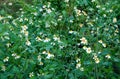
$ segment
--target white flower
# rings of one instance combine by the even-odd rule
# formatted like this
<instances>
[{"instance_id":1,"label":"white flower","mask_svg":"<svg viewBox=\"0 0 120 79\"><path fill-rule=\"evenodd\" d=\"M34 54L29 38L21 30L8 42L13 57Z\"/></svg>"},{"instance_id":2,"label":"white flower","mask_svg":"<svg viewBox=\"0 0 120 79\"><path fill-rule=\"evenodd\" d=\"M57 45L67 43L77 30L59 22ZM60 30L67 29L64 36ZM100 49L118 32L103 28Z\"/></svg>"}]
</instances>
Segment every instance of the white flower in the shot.
<instances>
[{"instance_id":1,"label":"white flower","mask_svg":"<svg viewBox=\"0 0 120 79\"><path fill-rule=\"evenodd\" d=\"M37 36L36 39L36 41L42 41L42 39L41 38Z\"/></svg>"},{"instance_id":2,"label":"white flower","mask_svg":"<svg viewBox=\"0 0 120 79\"><path fill-rule=\"evenodd\" d=\"M42 41L45 42L49 42L51 40L48 38L46 38Z\"/></svg>"},{"instance_id":3,"label":"white flower","mask_svg":"<svg viewBox=\"0 0 120 79\"><path fill-rule=\"evenodd\" d=\"M114 11L112 9L108 11L111 13Z\"/></svg>"},{"instance_id":4,"label":"white flower","mask_svg":"<svg viewBox=\"0 0 120 79\"><path fill-rule=\"evenodd\" d=\"M106 47L106 44L104 43L102 43L103 47Z\"/></svg>"},{"instance_id":5,"label":"white flower","mask_svg":"<svg viewBox=\"0 0 120 79\"><path fill-rule=\"evenodd\" d=\"M12 56L16 56L18 54L14 53L13 52Z\"/></svg>"},{"instance_id":6,"label":"white flower","mask_svg":"<svg viewBox=\"0 0 120 79\"><path fill-rule=\"evenodd\" d=\"M28 29L29 28L25 25L20 27L22 27L22 31L23 29L24 31Z\"/></svg>"},{"instance_id":7,"label":"white flower","mask_svg":"<svg viewBox=\"0 0 120 79\"><path fill-rule=\"evenodd\" d=\"M13 6L12 5L11 1L10 3L8 3L9 6Z\"/></svg>"},{"instance_id":8,"label":"white flower","mask_svg":"<svg viewBox=\"0 0 120 79\"><path fill-rule=\"evenodd\" d=\"M80 62L80 59L78 58L77 57L76 62Z\"/></svg>"},{"instance_id":9,"label":"white flower","mask_svg":"<svg viewBox=\"0 0 120 79\"><path fill-rule=\"evenodd\" d=\"M29 72L29 77L33 77L34 75L34 73L32 71L30 74Z\"/></svg>"},{"instance_id":10,"label":"white flower","mask_svg":"<svg viewBox=\"0 0 120 79\"><path fill-rule=\"evenodd\" d=\"M88 48L85 46L83 46L83 49L86 50Z\"/></svg>"},{"instance_id":11,"label":"white flower","mask_svg":"<svg viewBox=\"0 0 120 79\"><path fill-rule=\"evenodd\" d=\"M37 59L39 60L37 61L41 61L41 55L38 55Z\"/></svg>"},{"instance_id":12,"label":"white flower","mask_svg":"<svg viewBox=\"0 0 120 79\"><path fill-rule=\"evenodd\" d=\"M95 60L95 63L99 63L100 61L98 57L96 56L98 55L94 55L93 59Z\"/></svg>"},{"instance_id":13,"label":"white flower","mask_svg":"<svg viewBox=\"0 0 120 79\"><path fill-rule=\"evenodd\" d=\"M5 62L8 62L9 58L10 57L6 57L6 59L5 57L3 61Z\"/></svg>"},{"instance_id":14,"label":"white flower","mask_svg":"<svg viewBox=\"0 0 120 79\"><path fill-rule=\"evenodd\" d=\"M32 45L31 44L31 43L28 39L26 42L27 47L28 46Z\"/></svg>"},{"instance_id":15,"label":"white flower","mask_svg":"<svg viewBox=\"0 0 120 79\"><path fill-rule=\"evenodd\" d=\"M87 39L84 37L83 37L79 40L81 40L81 44L86 44L87 46L88 42Z\"/></svg>"},{"instance_id":16,"label":"white flower","mask_svg":"<svg viewBox=\"0 0 120 79\"><path fill-rule=\"evenodd\" d=\"M95 62L98 63L101 61L97 58L96 60L95 58Z\"/></svg>"},{"instance_id":17,"label":"white flower","mask_svg":"<svg viewBox=\"0 0 120 79\"><path fill-rule=\"evenodd\" d=\"M54 55L49 53L49 51L46 58L49 59L54 57Z\"/></svg>"},{"instance_id":18,"label":"white flower","mask_svg":"<svg viewBox=\"0 0 120 79\"><path fill-rule=\"evenodd\" d=\"M81 63L80 62L76 64L76 67L77 69L81 67Z\"/></svg>"},{"instance_id":19,"label":"white flower","mask_svg":"<svg viewBox=\"0 0 120 79\"><path fill-rule=\"evenodd\" d=\"M8 18L12 19L11 18L13 17L9 15Z\"/></svg>"},{"instance_id":20,"label":"white flower","mask_svg":"<svg viewBox=\"0 0 120 79\"><path fill-rule=\"evenodd\" d=\"M56 41L60 41L60 38L55 35L54 34L53 39Z\"/></svg>"},{"instance_id":21,"label":"white flower","mask_svg":"<svg viewBox=\"0 0 120 79\"><path fill-rule=\"evenodd\" d=\"M103 43L103 41L101 40L98 41L99 43Z\"/></svg>"},{"instance_id":22,"label":"white flower","mask_svg":"<svg viewBox=\"0 0 120 79\"><path fill-rule=\"evenodd\" d=\"M88 47L87 49L86 47L86 52L89 53L93 52L92 51L90 47Z\"/></svg>"},{"instance_id":23,"label":"white flower","mask_svg":"<svg viewBox=\"0 0 120 79\"><path fill-rule=\"evenodd\" d=\"M100 8L100 5L97 5L96 8Z\"/></svg>"},{"instance_id":24,"label":"white flower","mask_svg":"<svg viewBox=\"0 0 120 79\"><path fill-rule=\"evenodd\" d=\"M47 54L47 52L45 51L43 51L42 54Z\"/></svg>"},{"instance_id":25,"label":"white flower","mask_svg":"<svg viewBox=\"0 0 120 79\"><path fill-rule=\"evenodd\" d=\"M70 34L74 33L74 31L70 30L69 32Z\"/></svg>"},{"instance_id":26,"label":"white flower","mask_svg":"<svg viewBox=\"0 0 120 79\"><path fill-rule=\"evenodd\" d=\"M70 2L68 1L70 0L65 0L66 3Z\"/></svg>"},{"instance_id":27,"label":"white flower","mask_svg":"<svg viewBox=\"0 0 120 79\"><path fill-rule=\"evenodd\" d=\"M15 59L19 59L20 57L21 56L17 55L16 54Z\"/></svg>"},{"instance_id":28,"label":"white flower","mask_svg":"<svg viewBox=\"0 0 120 79\"><path fill-rule=\"evenodd\" d=\"M40 62L39 65L43 65L43 62Z\"/></svg>"},{"instance_id":29,"label":"white flower","mask_svg":"<svg viewBox=\"0 0 120 79\"><path fill-rule=\"evenodd\" d=\"M111 57L108 53L105 57L109 59L111 58Z\"/></svg>"},{"instance_id":30,"label":"white flower","mask_svg":"<svg viewBox=\"0 0 120 79\"><path fill-rule=\"evenodd\" d=\"M113 18L113 23L116 23L117 22L117 18Z\"/></svg>"},{"instance_id":31,"label":"white flower","mask_svg":"<svg viewBox=\"0 0 120 79\"><path fill-rule=\"evenodd\" d=\"M81 27L83 27L83 24L78 25Z\"/></svg>"},{"instance_id":32,"label":"white flower","mask_svg":"<svg viewBox=\"0 0 120 79\"><path fill-rule=\"evenodd\" d=\"M82 71L84 71L84 68L82 67L79 69Z\"/></svg>"},{"instance_id":33,"label":"white flower","mask_svg":"<svg viewBox=\"0 0 120 79\"><path fill-rule=\"evenodd\" d=\"M51 9L47 9L47 13L51 13L52 12Z\"/></svg>"}]
</instances>

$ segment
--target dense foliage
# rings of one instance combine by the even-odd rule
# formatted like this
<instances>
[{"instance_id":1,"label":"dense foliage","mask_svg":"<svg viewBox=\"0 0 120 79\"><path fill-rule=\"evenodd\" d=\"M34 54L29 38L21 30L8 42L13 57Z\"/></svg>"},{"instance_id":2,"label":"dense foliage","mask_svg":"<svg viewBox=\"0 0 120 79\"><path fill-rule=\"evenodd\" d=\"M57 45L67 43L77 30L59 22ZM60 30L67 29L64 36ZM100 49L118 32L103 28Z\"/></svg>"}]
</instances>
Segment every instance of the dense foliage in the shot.
<instances>
[{"instance_id":1,"label":"dense foliage","mask_svg":"<svg viewBox=\"0 0 120 79\"><path fill-rule=\"evenodd\" d=\"M0 79L120 79L120 18L120 1L118 0L112 1L114 0L10 0L6 1L1 1L0 6Z\"/></svg>"}]
</instances>

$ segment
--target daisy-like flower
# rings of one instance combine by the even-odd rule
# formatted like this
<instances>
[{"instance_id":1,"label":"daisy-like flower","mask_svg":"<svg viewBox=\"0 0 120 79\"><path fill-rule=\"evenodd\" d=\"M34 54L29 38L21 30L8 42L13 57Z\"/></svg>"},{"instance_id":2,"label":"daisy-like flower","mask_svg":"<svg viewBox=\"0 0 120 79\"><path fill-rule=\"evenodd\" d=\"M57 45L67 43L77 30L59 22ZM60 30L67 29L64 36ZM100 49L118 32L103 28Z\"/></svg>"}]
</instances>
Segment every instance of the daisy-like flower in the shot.
<instances>
[{"instance_id":1,"label":"daisy-like flower","mask_svg":"<svg viewBox=\"0 0 120 79\"><path fill-rule=\"evenodd\" d=\"M98 55L94 55L93 59L95 60L95 63L99 63L100 61L98 57L96 56Z\"/></svg>"},{"instance_id":2,"label":"daisy-like flower","mask_svg":"<svg viewBox=\"0 0 120 79\"><path fill-rule=\"evenodd\" d=\"M65 0L66 3L70 2L68 1L70 0Z\"/></svg>"},{"instance_id":3,"label":"daisy-like flower","mask_svg":"<svg viewBox=\"0 0 120 79\"><path fill-rule=\"evenodd\" d=\"M20 57L21 56L17 55L16 54L15 59L19 59Z\"/></svg>"},{"instance_id":4,"label":"daisy-like flower","mask_svg":"<svg viewBox=\"0 0 120 79\"><path fill-rule=\"evenodd\" d=\"M10 3L8 3L9 6L13 6L12 5L11 1Z\"/></svg>"},{"instance_id":5,"label":"daisy-like flower","mask_svg":"<svg viewBox=\"0 0 120 79\"><path fill-rule=\"evenodd\" d=\"M83 44L87 45L88 43L87 39L84 37L83 37L79 40L81 40L81 44Z\"/></svg>"},{"instance_id":6,"label":"daisy-like flower","mask_svg":"<svg viewBox=\"0 0 120 79\"><path fill-rule=\"evenodd\" d=\"M34 75L34 73L32 71L30 74L29 72L29 77L33 77Z\"/></svg>"},{"instance_id":7,"label":"daisy-like flower","mask_svg":"<svg viewBox=\"0 0 120 79\"><path fill-rule=\"evenodd\" d=\"M46 58L49 59L54 57L54 55L49 52L48 53Z\"/></svg>"},{"instance_id":8,"label":"daisy-like flower","mask_svg":"<svg viewBox=\"0 0 120 79\"><path fill-rule=\"evenodd\" d=\"M117 22L117 18L113 18L113 23L116 23Z\"/></svg>"},{"instance_id":9,"label":"daisy-like flower","mask_svg":"<svg viewBox=\"0 0 120 79\"><path fill-rule=\"evenodd\" d=\"M106 44L104 43L102 43L103 47L106 47Z\"/></svg>"},{"instance_id":10,"label":"daisy-like flower","mask_svg":"<svg viewBox=\"0 0 120 79\"><path fill-rule=\"evenodd\" d=\"M74 33L74 31L70 30L69 32L70 34Z\"/></svg>"},{"instance_id":11,"label":"daisy-like flower","mask_svg":"<svg viewBox=\"0 0 120 79\"><path fill-rule=\"evenodd\" d=\"M103 43L103 41L101 40L98 41L99 43Z\"/></svg>"},{"instance_id":12,"label":"daisy-like flower","mask_svg":"<svg viewBox=\"0 0 120 79\"><path fill-rule=\"evenodd\" d=\"M37 59L39 60L37 61L41 61L41 55L38 55Z\"/></svg>"},{"instance_id":13,"label":"daisy-like flower","mask_svg":"<svg viewBox=\"0 0 120 79\"><path fill-rule=\"evenodd\" d=\"M42 54L47 54L47 52L45 51L43 51Z\"/></svg>"},{"instance_id":14,"label":"daisy-like flower","mask_svg":"<svg viewBox=\"0 0 120 79\"><path fill-rule=\"evenodd\" d=\"M43 65L43 62L40 62L39 65Z\"/></svg>"},{"instance_id":15,"label":"daisy-like flower","mask_svg":"<svg viewBox=\"0 0 120 79\"><path fill-rule=\"evenodd\" d=\"M48 38L46 38L42 41L45 42L49 42L51 40Z\"/></svg>"},{"instance_id":16,"label":"daisy-like flower","mask_svg":"<svg viewBox=\"0 0 120 79\"><path fill-rule=\"evenodd\" d=\"M32 45L31 44L31 43L28 39L26 42L27 47L28 46Z\"/></svg>"},{"instance_id":17,"label":"daisy-like flower","mask_svg":"<svg viewBox=\"0 0 120 79\"><path fill-rule=\"evenodd\" d=\"M111 58L111 57L108 53L105 57L109 59Z\"/></svg>"},{"instance_id":18,"label":"daisy-like flower","mask_svg":"<svg viewBox=\"0 0 120 79\"><path fill-rule=\"evenodd\" d=\"M80 62L76 64L76 67L77 69L81 67L81 63Z\"/></svg>"},{"instance_id":19,"label":"daisy-like flower","mask_svg":"<svg viewBox=\"0 0 120 79\"><path fill-rule=\"evenodd\" d=\"M52 12L51 9L47 9L47 12L48 14Z\"/></svg>"},{"instance_id":20,"label":"daisy-like flower","mask_svg":"<svg viewBox=\"0 0 120 79\"><path fill-rule=\"evenodd\" d=\"M42 41L42 39L41 38L37 36L36 39L36 41Z\"/></svg>"},{"instance_id":21,"label":"daisy-like flower","mask_svg":"<svg viewBox=\"0 0 120 79\"><path fill-rule=\"evenodd\" d=\"M84 71L84 68L82 67L79 69L82 71Z\"/></svg>"},{"instance_id":22,"label":"daisy-like flower","mask_svg":"<svg viewBox=\"0 0 120 79\"><path fill-rule=\"evenodd\" d=\"M76 62L80 62L80 59L78 58L77 57Z\"/></svg>"},{"instance_id":23,"label":"daisy-like flower","mask_svg":"<svg viewBox=\"0 0 120 79\"><path fill-rule=\"evenodd\" d=\"M5 57L7 58L3 58L5 59L2 61L7 62L9 61L9 57Z\"/></svg>"},{"instance_id":24,"label":"daisy-like flower","mask_svg":"<svg viewBox=\"0 0 120 79\"><path fill-rule=\"evenodd\" d=\"M90 47L88 47L87 49L86 47L86 52L89 53L93 52L92 51Z\"/></svg>"},{"instance_id":25,"label":"daisy-like flower","mask_svg":"<svg viewBox=\"0 0 120 79\"><path fill-rule=\"evenodd\" d=\"M78 25L81 27L83 27L83 24Z\"/></svg>"},{"instance_id":26,"label":"daisy-like flower","mask_svg":"<svg viewBox=\"0 0 120 79\"><path fill-rule=\"evenodd\" d=\"M60 38L55 35L54 34L53 39L56 41L60 41Z\"/></svg>"},{"instance_id":27,"label":"daisy-like flower","mask_svg":"<svg viewBox=\"0 0 120 79\"><path fill-rule=\"evenodd\" d=\"M28 29L28 28L25 24L23 27L22 25L22 30L24 30L24 31Z\"/></svg>"}]
</instances>

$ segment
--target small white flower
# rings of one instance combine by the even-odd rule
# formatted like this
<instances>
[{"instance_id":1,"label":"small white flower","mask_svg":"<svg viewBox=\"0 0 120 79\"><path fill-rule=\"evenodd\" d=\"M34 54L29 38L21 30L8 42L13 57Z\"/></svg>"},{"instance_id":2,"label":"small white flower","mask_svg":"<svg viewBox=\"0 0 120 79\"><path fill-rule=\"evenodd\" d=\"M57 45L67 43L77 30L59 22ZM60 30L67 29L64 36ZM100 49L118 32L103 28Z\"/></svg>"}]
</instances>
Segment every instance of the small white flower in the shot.
<instances>
[{"instance_id":1,"label":"small white flower","mask_svg":"<svg viewBox=\"0 0 120 79\"><path fill-rule=\"evenodd\" d=\"M101 40L98 41L99 43L103 43L103 41Z\"/></svg>"},{"instance_id":2,"label":"small white flower","mask_svg":"<svg viewBox=\"0 0 120 79\"><path fill-rule=\"evenodd\" d=\"M103 47L106 47L106 44L104 43L102 43Z\"/></svg>"},{"instance_id":3,"label":"small white flower","mask_svg":"<svg viewBox=\"0 0 120 79\"><path fill-rule=\"evenodd\" d=\"M27 47L28 46L32 45L31 44L31 43L28 39L26 42Z\"/></svg>"},{"instance_id":4,"label":"small white flower","mask_svg":"<svg viewBox=\"0 0 120 79\"><path fill-rule=\"evenodd\" d=\"M47 52L45 51L43 51L42 54L47 54Z\"/></svg>"},{"instance_id":5,"label":"small white flower","mask_svg":"<svg viewBox=\"0 0 120 79\"><path fill-rule=\"evenodd\" d=\"M9 6L13 6L12 5L11 1L10 3L8 3Z\"/></svg>"},{"instance_id":6,"label":"small white flower","mask_svg":"<svg viewBox=\"0 0 120 79\"><path fill-rule=\"evenodd\" d=\"M88 42L87 39L84 37L83 37L79 40L81 40L81 44L86 44L87 46Z\"/></svg>"},{"instance_id":7,"label":"small white flower","mask_svg":"<svg viewBox=\"0 0 120 79\"><path fill-rule=\"evenodd\" d=\"M82 71L84 71L84 68L82 67L79 69Z\"/></svg>"},{"instance_id":8,"label":"small white flower","mask_svg":"<svg viewBox=\"0 0 120 79\"><path fill-rule=\"evenodd\" d=\"M111 58L111 57L108 53L105 57L109 59Z\"/></svg>"},{"instance_id":9,"label":"small white flower","mask_svg":"<svg viewBox=\"0 0 120 79\"><path fill-rule=\"evenodd\" d=\"M3 58L5 59L2 61L7 62L9 61L9 57L5 57L7 58Z\"/></svg>"},{"instance_id":10,"label":"small white flower","mask_svg":"<svg viewBox=\"0 0 120 79\"><path fill-rule=\"evenodd\" d=\"M89 46L86 50L87 53L91 53L92 51L90 47Z\"/></svg>"},{"instance_id":11,"label":"small white flower","mask_svg":"<svg viewBox=\"0 0 120 79\"><path fill-rule=\"evenodd\" d=\"M117 18L113 18L113 23L116 23L117 22Z\"/></svg>"},{"instance_id":12,"label":"small white flower","mask_svg":"<svg viewBox=\"0 0 120 79\"><path fill-rule=\"evenodd\" d=\"M76 64L76 67L77 69L81 67L81 63L80 62Z\"/></svg>"},{"instance_id":13,"label":"small white flower","mask_svg":"<svg viewBox=\"0 0 120 79\"><path fill-rule=\"evenodd\" d=\"M42 41L42 39L41 38L37 36L36 39L36 41Z\"/></svg>"},{"instance_id":14,"label":"small white flower","mask_svg":"<svg viewBox=\"0 0 120 79\"><path fill-rule=\"evenodd\" d=\"M114 11L112 9L108 11L111 13Z\"/></svg>"},{"instance_id":15,"label":"small white flower","mask_svg":"<svg viewBox=\"0 0 120 79\"><path fill-rule=\"evenodd\" d=\"M56 41L60 41L60 38L55 35L54 34L53 39Z\"/></svg>"},{"instance_id":16,"label":"small white flower","mask_svg":"<svg viewBox=\"0 0 120 79\"><path fill-rule=\"evenodd\" d=\"M70 30L69 32L70 34L74 33L74 31Z\"/></svg>"},{"instance_id":17,"label":"small white flower","mask_svg":"<svg viewBox=\"0 0 120 79\"><path fill-rule=\"evenodd\" d=\"M43 62L40 62L39 65L43 65Z\"/></svg>"},{"instance_id":18,"label":"small white flower","mask_svg":"<svg viewBox=\"0 0 120 79\"><path fill-rule=\"evenodd\" d=\"M49 51L46 58L49 59L54 57L54 55L49 53Z\"/></svg>"},{"instance_id":19,"label":"small white flower","mask_svg":"<svg viewBox=\"0 0 120 79\"><path fill-rule=\"evenodd\" d=\"M48 38L46 38L42 41L45 42L49 42L51 40Z\"/></svg>"},{"instance_id":20,"label":"small white flower","mask_svg":"<svg viewBox=\"0 0 120 79\"><path fill-rule=\"evenodd\" d=\"M39 60L37 61L41 61L41 55L38 55L37 59Z\"/></svg>"},{"instance_id":21,"label":"small white flower","mask_svg":"<svg viewBox=\"0 0 120 79\"><path fill-rule=\"evenodd\" d=\"M96 8L100 8L100 5L97 5Z\"/></svg>"},{"instance_id":22,"label":"small white flower","mask_svg":"<svg viewBox=\"0 0 120 79\"><path fill-rule=\"evenodd\" d=\"M76 62L80 62L80 59L78 58L77 57Z\"/></svg>"},{"instance_id":23,"label":"small white flower","mask_svg":"<svg viewBox=\"0 0 120 79\"><path fill-rule=\"evenodd\" d=\"M47 9L47 12L48 14L52 12L51 9Z\"/></svg>"},{"instance_id":24,"label":"small white flower","mask_svg":"<svg viewBox=\"0 0 120 79\"><path fill-rule=\"evenodd\" d=\"M65 0L66 3L70 2L68 1L70 0Z\"/></svg>"},{"instance_id":25,"label":"small white flower","mask_svg":"<svg viewBox=\"0 0 120 79\"><path fill-rule=\"evenodd\" d=\"M14 53L13 52L12 56L16 56L18 54Z\"/></svg>"},{"instance_id":26,"label":"small white flower","mask_svg":"<svg viewBox=\"0 0 120 79\"><path fill-rule=\"evenodd\" d=\"M30 74L29 72L29 77L33 77L34 75L34 73L32 71Z\"/></svg>"},{"instance_id":27,"label":"small white flower","mask_svg":"<svg viewBox=\"0 0 120 79\"><path fill-rule=\"evenodd\" d=\"M19 59L20 57L21 56L17 55L16 54L15 59Z\"/></svg>"}]
</instances>

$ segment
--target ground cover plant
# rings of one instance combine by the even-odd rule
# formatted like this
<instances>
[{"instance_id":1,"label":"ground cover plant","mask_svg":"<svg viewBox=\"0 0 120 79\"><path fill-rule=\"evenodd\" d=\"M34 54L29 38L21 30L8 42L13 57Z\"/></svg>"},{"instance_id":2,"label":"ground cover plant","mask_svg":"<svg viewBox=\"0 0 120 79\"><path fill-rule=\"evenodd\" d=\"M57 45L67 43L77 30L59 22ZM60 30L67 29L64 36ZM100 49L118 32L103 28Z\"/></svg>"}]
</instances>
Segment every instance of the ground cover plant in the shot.
<instances>
[{"instance_id":1,"label":"ground cover plant","mask_svg":"<svg viewBox=\"0 0 120 79\"><path fill-rule=\"evenodd\" d=\"M120 79L120 18L120 1L118 0L61 0L4 0L0 2L0 79Z\"/></svg>"}]
</instances>

